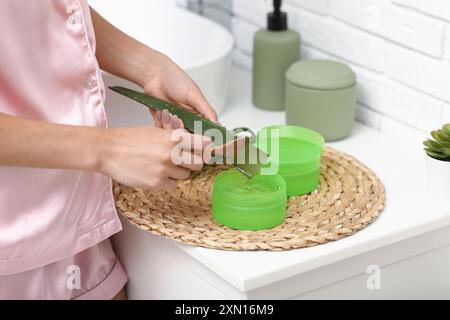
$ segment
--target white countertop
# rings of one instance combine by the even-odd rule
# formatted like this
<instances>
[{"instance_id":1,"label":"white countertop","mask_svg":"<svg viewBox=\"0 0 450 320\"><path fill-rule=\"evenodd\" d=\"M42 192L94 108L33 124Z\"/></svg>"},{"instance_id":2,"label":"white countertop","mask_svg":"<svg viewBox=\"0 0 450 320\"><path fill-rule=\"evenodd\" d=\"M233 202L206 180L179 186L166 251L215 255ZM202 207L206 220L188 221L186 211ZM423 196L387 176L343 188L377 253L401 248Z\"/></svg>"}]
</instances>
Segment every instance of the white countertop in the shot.
<instances>
[{"instance_id":1,"label":"white countertop","mask_svg":"<svg viewBox=\"0 0 450 320\"><path fill-rule=\"evenodd\" d=\"M401 140L396 140L368 127L357 124L351 137L345 140L328 144L356 157L377 173L385 185L387 198L385 210L372 225L350 237L334 242L310 248L283 252L230 252L193 247L176 243L182 250L237 288L242 291L252 290L320 267L443 227L450 225L450 202L431 200L427 195L425 187L425 157L421 146L404 144ZM244 126L256 130L266 126L285 123L284 112L264 112L253 107L250 99L251 79L249 74L234 68L229 105L220 122L230 128Z\"/></svg>"}]
</instances>

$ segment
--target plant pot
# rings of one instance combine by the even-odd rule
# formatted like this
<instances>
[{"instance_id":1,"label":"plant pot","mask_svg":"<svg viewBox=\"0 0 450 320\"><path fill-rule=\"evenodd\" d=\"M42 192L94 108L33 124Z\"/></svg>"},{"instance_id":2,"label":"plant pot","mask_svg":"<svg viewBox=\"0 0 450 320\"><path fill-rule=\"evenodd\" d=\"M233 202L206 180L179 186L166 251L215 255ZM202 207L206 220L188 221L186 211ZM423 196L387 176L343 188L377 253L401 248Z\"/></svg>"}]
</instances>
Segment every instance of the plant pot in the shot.
<instances>
[{"instance_id":1,"label":"plant pot","mask_svg":"<svg viewBox=\"0 0 450 320\"><path fill-rule=\"evenodd\" d=\"M444 200L450 200L450 162L435 159L427 155L427 188L430 195L434 198Z\"/></svg>"}]
</instances>

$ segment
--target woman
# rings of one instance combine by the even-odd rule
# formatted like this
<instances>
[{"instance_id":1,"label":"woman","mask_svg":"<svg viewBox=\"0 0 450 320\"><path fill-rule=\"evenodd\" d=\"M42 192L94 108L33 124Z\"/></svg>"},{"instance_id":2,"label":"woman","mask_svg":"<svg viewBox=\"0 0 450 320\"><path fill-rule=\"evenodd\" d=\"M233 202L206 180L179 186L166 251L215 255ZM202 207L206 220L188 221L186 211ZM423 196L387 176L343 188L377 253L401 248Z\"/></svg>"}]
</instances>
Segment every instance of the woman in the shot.
<instances>
[{"instance_id":1,"label":"woman","mask_svg":"<svg viewBox=\"0 0 450 320\"><path fill-rule=\"evenodd\" d=\"M211 120L217 121L216 115L198 88L188 76L167 57L120 32L89 7L86 0L1 0L0 5L0 291L0 299L99 299L124 298L123 289L127 279L124 270L112 250L109 238L121 229L113 201L110 177L126 185L151 189L173 189L177 180L187 178L192 170L201 170L202 165L174 166L170 156L172 148L179 142L171 140L172 131L182 127L181 121L167 113L153 114L157 127L106 129L106 119L104 111L104 88L99 68L138 84L149 94L198 111ZM184 151L195 157L210 142L203 137L204 144L194 151L187 145ZM186 139L194 139L189 133L184 133Z\"/></svg>"}]
</instances>

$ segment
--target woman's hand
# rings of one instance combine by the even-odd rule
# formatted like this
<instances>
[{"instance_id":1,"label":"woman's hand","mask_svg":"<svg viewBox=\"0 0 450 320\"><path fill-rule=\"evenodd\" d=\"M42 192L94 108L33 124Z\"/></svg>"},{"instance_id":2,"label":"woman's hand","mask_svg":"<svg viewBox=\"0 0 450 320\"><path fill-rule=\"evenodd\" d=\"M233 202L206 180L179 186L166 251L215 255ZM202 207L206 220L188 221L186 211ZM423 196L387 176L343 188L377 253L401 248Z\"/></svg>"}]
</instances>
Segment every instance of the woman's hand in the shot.
<instances>
[{"instance_id":1,"label":"woman's hand","mask_svg":"<svg viewBox=\"0 0 450 320\"><path fill-rule=\"evenodd\" d=\"M0 112L0 166L79 170L103 173L121 183L133 187L155 190L164 189L169 190L175 188L178 180L185 179L189 177L191 171L199 171L208 160L204 158L204 154L210 154L208 150L212 145L211 139L201 136L193 135L184 130L175 130L170 128L162 129L148 126L139 128L107 129L63 125L34 121L6 115Z\"/></svg>"},{"instance_id":2,"label":"woman's hand","mask_svg":"<svg viewBox=\"0 0 450 320\"><path fill-rule=\"evenodd\" d=\"M204 96L197 84L178 66L166 56L158 52L153 52L152 57L148 71L143 74L141 84L147 94L183 107L190 111L199 113L206 118L216 122L218 121L217 115ZM163 119L154 110L152 113L155 124L160 127ZM172 116L170 115L169 123L171 123Z\"/></svg>"},{"instance_id":3,"label":"woman's hand","mask_svg":"<svg viewBox=\"0 0 450 320\"><path fill-rule=\"evenodd\" d=\"M101 145L107 147L100 158L100 171L127 185L149 189L156 189L160 188L171 189L176 185L176 180L187 178L190 170L200 170L203 162L198 159L202 157L201 149L207 145L211 144L210 139L202 137L196 137L204 141L202 146L192 148L184 144L184 152L196 159L196 165L175 166L171 154L177 142L172 139L174 132L180 132L192 139L192 135L183 130L176 130L183 127L180 120L166 112L160 113L152 112L155 120L156 128L151 127L105 130L105 138ZM185 72L165 55L139 42L125 34L113 26L96 12L91 9L91 13L97 41L97 47L96 56L102 69L141 86L147 94L154 96L198 113L211 120L217 122L217 115L207 101L199 88Z\"/></svg>"},{"instance_id":4,"label":"woman's hand","mask_svg":"<svg viewBox=\"0 0 450 320\"><path fill-rule=\"evenodd\" d=\"M100 156L99 171L119 182L128 186L153 190L171 190L175 188L178 180L183 180L189 177L191 171L200 171L203 167L203 150L212 143L209 138L193 135L183 130L165 130L158 128L143 127L139 128L111 129L103 131L103 141L99 144L104 147ZM180 163L181 157L185 161L178 166L174 163Z\"/></svg>"}]
</instances>

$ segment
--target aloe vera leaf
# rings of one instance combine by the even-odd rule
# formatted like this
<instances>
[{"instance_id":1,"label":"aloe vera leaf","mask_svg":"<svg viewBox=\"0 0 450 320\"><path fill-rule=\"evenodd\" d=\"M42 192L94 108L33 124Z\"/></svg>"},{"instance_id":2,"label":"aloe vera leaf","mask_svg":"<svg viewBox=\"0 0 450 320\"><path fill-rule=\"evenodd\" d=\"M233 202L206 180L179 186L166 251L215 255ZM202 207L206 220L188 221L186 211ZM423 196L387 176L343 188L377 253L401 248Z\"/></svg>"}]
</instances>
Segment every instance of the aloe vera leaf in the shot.
<instances>
[{"instance_id":1,"label":"aloe vera leaf","mask_svg":"<svg viewBox=\"0 0 450 320\"><path fill-rule=\"evenodd\" d=\"M214 129L220 131L225 141L217 141L217 145L221 145L231 141L236 138L235 134L224 127L217 124L211 121L201 117L187 110L156 98L152 97L140 92L125 88L116 86L109 88L118 93L142 104L148 107L160 111L167 110L172 114L178 116L183 122L186 129L192 133L206 135L215 133L208 130ZM196 128L195 125L196 122L201 122L202 126L201 125L202 132L194 132Z\"/></svg>"},{"instance_id":2,"label":"aloe vera leaf","mask_svg":"<svg viewBox=\"0 0 450 320\"><path fill-rule=\"evenodd\" d=\"M143 93L122 87L114 86L116 87L110 87L110 89L120 94L144 105L149 108L161 111L167 110L174 115L177 115L183 122L186 129L192 133L200 134L215 138L216 132L208 131L211 129L216 129L213 131L219 131L223 137L223 141L217 140L217 139L213 141L215 146L219 146L230 143L238 139L236 134L217 124L211 121L201 117L185 109L153 97L147 95ZM261 166L259 162L267 157L264 153L258 150L258 164L251 164L247 162L244 164L234 163L233 165L236 169L247 177L251 177L260 172ZM245 161L250 160L249 153L252 146L250 143L246 149L245 157ZM202 132L195 132L196 127L195 125L198 120L203 125L201 126ZM247 144L249 143L249 139L247 139ZM238 155L235 155L235 160Z\"/></svg>"}]
</instances>

